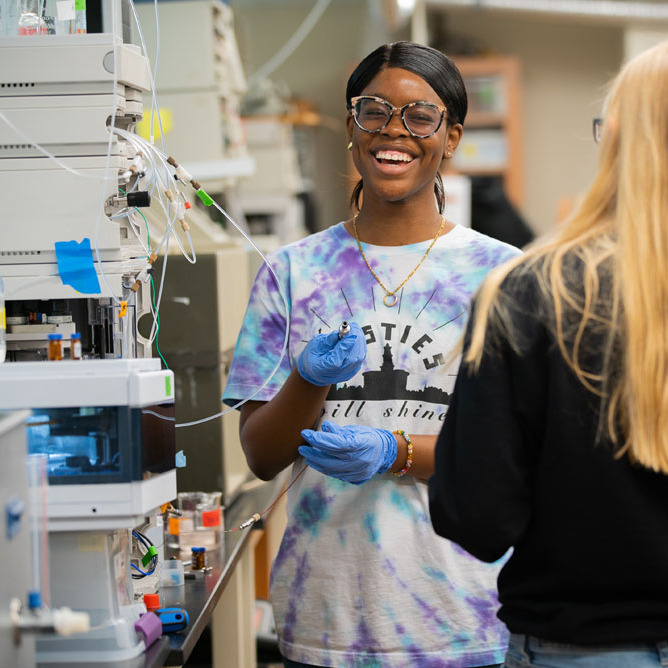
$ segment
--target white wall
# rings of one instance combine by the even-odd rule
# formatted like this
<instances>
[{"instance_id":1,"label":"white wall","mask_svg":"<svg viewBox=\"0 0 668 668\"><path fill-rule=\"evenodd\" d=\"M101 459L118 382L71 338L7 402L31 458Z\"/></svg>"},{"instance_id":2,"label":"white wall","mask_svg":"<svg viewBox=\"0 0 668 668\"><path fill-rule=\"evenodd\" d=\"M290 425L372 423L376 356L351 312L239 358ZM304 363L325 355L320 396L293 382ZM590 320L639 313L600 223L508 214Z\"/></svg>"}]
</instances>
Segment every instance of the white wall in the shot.
<instances>
[{"instance_id":1,"label":"white wall","mask_svg":"<svg viewBox=\"0 0 668 668\"><path fill-rule=\"evenodd\" d=\"M472 36L491 51L520 58L522 68L524 180L525 201L523 212L531 226L538 232L546 232L554 226L559 199L563 196L576 196L588 186L596 169L597 149L592 139L591 122L593 117L599 115L605 85L621 64L623 56L623 31L620 27L542 18L529 18L512 14L480 10L448 13L449 32Z\"/></svg>"},{"instance_id":2,"label":"white wall","mask_svg":"<svg viewBox=\"0 0 668 668\"><path fill-rule=\"evenodd\" d=\"M631 26L624 31L624 59L627 61L640 53L664 40L668 39L668 27L661 30L657 30L640 27Z\"/></svg>"}]
</instances>

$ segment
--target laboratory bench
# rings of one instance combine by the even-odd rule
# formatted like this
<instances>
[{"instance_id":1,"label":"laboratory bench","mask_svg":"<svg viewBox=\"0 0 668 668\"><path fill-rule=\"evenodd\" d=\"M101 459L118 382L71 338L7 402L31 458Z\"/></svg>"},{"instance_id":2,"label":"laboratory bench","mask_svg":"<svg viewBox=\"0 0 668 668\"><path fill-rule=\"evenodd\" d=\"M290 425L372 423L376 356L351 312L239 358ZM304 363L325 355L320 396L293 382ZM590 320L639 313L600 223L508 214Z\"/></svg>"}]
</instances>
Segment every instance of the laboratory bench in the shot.
<instances>
[{"instance_id":1,"label":"laboratory bench","mask_svg":"<svg viewBox=\"0 0 668 668\"><path fill-rule=\"evenodd\" d=\"M187 661L207 624L212 624L214 666L241 666L253 663L247 655L255 653L248 646L248 629L232 628L245 617L252 628L252 621L255 595L248 597L248 590L254 593L253 551L270 512L251 528L223 534L223 543L220 549L207 552L207 566L212 568L200 579L187 579L182 587L162 588L160 592L163 607L181 607L187 610L189 617L189 624L185 631L169 635L169 652L163 665L170 666L182 666ZM224 525L226 529L236 527L256 513L260 513L271 506L281 494L285 486L285 476L281 475L269 482L257 481L224 510ZM236 642L230 643L229 633L236 636ZM227 659L221 662L223 654Z\"/></svg>"}]
</instances>

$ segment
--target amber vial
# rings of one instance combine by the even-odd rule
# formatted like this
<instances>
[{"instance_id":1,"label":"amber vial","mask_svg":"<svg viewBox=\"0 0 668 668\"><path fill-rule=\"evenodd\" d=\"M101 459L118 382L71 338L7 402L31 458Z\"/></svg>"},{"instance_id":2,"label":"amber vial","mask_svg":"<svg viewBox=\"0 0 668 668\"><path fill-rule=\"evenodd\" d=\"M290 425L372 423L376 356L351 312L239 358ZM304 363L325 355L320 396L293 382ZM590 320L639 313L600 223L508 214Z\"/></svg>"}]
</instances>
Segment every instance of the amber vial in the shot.
<instances>
[{"instance_id":1,"label":"amber vial","mask_svg":"<svg viewBox=\"0 0 668 668\"><path fill-rule=\"evenodd\" d=\"M48 349L47 356L48 360L63 360L63 349L62 334L56 333L48 334Z\"/></svg>"},{"instance_id":2,"label":"amber vial","mask_svg":"<svg viewBox=\"0 0 668 668\"><path fill-rule=\"evenodd\" d=\"M203 547L191 547L191 570L203 570L206 566L206 549Z\"/></svg>"},{"instance_id":3,"label":"amber vial","mask_svg":"<svg viewBox=\"0 0 668 668\"><path fill-rule=\"evenodd\" d=\"M81 337L80 333L75 332L71 335L70 346L70 358L73 360L82 360L82 354Z\"/></svg>"}]
</instances>

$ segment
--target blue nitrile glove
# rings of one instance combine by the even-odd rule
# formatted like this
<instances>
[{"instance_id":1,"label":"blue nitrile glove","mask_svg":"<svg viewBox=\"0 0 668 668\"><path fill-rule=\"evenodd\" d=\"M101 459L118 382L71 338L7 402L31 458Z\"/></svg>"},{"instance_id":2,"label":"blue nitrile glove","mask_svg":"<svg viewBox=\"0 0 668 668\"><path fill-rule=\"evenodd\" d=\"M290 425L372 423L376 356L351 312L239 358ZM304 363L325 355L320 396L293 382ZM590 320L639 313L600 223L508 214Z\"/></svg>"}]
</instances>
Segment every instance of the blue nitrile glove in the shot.
<instances>
[{"instance_id":1,"label":"blue nitrile glove","mask_svg":"<svg viewBox=\"0 0 668 668\"><path fill-rule=\"evenodd\" d=\"M336 330L328 334L320 334L313 337L308 343L297 360L297 371L306 380L314 385L321 386L347 381L356 375L361 367L367 352L365 337L358 323L350 322L350 331L348 335L340 339Z\"/></svg>"},{"instance_id":2,"label":"blue nitrile glove","mask_svg":"<svg viewBox=\"0 0 668 668\"><path fill-rule=\"evenodd\" d=\"M326 421L321 424L322 431L302 430L302 435L309 445L299 446L299 452L311 467L322 473L353 484L362 484L377 474L387 472L397 458L397 442L392 432L382 429L356 425L342 426Z\"/></svg>"}]
</instances>

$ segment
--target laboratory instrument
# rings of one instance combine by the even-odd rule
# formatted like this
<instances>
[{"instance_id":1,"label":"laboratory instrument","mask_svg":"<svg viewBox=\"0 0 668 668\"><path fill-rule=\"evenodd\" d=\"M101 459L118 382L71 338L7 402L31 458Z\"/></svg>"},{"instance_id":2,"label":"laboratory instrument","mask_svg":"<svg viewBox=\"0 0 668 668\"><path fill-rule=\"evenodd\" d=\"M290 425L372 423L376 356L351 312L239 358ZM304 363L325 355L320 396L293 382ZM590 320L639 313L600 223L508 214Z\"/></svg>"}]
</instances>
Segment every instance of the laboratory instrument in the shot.
<instances>
[{"instance_id":1,"label":"laboratory instrument","mask_svg":"<svg viewBox=\"0 0 668 668\"><path fill-rule=\"evenodd\" d=\"M147 265L147 232L125 215L148 203L142 159L132 142L108 130L110 124L130 132L143 113L142 94L150 88L148 62L136 45L126 44L114 33L0 38L0 196L4 202L3 219L12 222L4 227L0 253L0 269L8 314L7 353L9 361L45 359L48 334L61 333L65 349L70 347L70 335L79 331L84 352L95 357L130 357L150 355L150 344L137 334L136 321L150 311L147 284L131 294L127 287ZM123 317L123 302L127 303L127 314Z\"/></svg>"},{"instance_id":2,"label":"laboratory instrument","mask_svg":"<svg viewBox=\"0 0 668 668\"><path fill-rule=\"evenodd\" d=\"M49 589L47 593L51 608L64 606L89 614L92 628L88 633L69 636L37 636L36 655L39 664L117 662L138 658L145 650L144 635L135 628L145 610L143 604L134 604L130 564L130 529L159 511L160 506L176 497L173 376L171 371L161 370L159 359L129 359L7 363L0 366L0 407L31 410L25 421L29 453L45 459L48 550Z\"/></svg>"}]
</instances>

